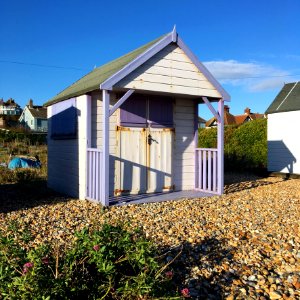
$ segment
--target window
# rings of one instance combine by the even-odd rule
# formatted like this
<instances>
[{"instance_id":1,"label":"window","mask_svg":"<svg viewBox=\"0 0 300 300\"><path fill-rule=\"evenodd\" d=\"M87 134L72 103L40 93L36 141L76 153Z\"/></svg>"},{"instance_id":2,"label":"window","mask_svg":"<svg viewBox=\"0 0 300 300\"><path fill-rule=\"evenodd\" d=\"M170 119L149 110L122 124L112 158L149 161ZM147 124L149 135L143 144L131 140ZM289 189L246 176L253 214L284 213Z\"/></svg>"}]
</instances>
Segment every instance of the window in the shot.
<instances>
[{"instance_id":1,"label":"window","mask_svg":"<svg viewBox=\"0 0 300 300\"><path fill-rule=\"evenodd\" d=\"M167 127L168 128L173 127L173 102L172 98L168 97L160 96L148 96L136 94L131 96L121 107L120 117L121 125L129 127L140 127L144 128L149 126L159 128Z\"/></svg>"}]
</instances>

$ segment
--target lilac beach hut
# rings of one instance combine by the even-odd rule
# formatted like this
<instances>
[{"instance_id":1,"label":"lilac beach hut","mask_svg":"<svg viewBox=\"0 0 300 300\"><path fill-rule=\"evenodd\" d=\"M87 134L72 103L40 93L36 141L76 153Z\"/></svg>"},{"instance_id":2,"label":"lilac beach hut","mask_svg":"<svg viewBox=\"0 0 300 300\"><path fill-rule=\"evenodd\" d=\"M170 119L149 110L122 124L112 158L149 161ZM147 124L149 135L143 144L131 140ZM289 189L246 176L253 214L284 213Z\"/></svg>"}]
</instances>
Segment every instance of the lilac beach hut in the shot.
<instances>
[{"instance_id":1,"label":"lilac beach hut","mask_svg":"<svg viewBox=\"0 0 300 300\"><path fill-rule=\"evenodd\" d=\"M193 192L193 196L207 194L222 194L224 182L223 153L223 136L224 132L223 113L224 101L229 101L230 97L227 93L185 44L175 30L115 60L95 69L46 103L48 116L48 187L76 198L92 200L107 206L125 197L150 196L170 194L174 197L185 191ZM201 103L206 104L218 122L218 145L216 149L201 149L197 147L198 139L198 108ZM218 102L217 109L212 106L211 102Z\"/></svg>"}]
</instances>

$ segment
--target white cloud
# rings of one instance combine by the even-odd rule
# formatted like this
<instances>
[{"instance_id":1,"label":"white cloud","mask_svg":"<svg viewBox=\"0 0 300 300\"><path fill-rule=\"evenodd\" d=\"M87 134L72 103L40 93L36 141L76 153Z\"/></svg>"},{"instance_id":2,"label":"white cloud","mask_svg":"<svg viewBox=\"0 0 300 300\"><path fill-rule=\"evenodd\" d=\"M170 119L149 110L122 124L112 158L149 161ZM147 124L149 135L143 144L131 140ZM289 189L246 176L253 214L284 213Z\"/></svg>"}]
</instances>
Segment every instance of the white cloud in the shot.
<instances>
[{"instance_id":1,"label":"white cloud","mask_svg":"<svg viewBox=\"0 0 300 300\"><path fill-rule=\"evenodd\" d=\"M204 64L213 75L223 84L227 84L235 86L244 86L250 91L256 92L268 90L276 88L282 88L284 81L291 81L290 72L276 68L272 66L255 62L241 62L234 60L227 60L225 61L212 61L204 62Z\"/></svg>"}]
</instances>

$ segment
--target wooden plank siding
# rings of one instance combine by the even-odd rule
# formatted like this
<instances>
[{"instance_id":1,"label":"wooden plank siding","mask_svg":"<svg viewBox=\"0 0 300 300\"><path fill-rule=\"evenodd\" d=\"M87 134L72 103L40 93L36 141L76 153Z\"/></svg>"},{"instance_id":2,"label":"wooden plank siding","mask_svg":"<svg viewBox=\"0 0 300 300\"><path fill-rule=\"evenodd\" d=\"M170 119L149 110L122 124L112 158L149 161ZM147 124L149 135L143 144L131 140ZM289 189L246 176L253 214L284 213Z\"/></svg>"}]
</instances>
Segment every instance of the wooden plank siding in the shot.
<instances>
[{"instance_id":1,"label":"wooden plank siding","mask_svg":"<svg viewBox=\"0 0 300 300\"><path fill-rule=\"evenodd\" d=\"M91 147L94 148L102 149L103 143L103 139L102 141L103 135L102 127L103 117L103 109L102 111L103 104L102 99L102 95L101 91L96 91L92 93L92 122L91 131L92 129L91 136ZM110 127L109 128L109 146L110 160L110 164L109 175L110 173L109 182L109 194L113 195L114 188L115 182L115 162L114 158L116 154L116 145L117 141L116 130L117 122L119 114L119 108L110 116L109 123ZM117 102L115 94L111 92L110 103L110 109Z\"/></svg>"},{"instance_id":2,"label":"wooden plank siding","mask_svg":"<svg viewBox=\"0 0 300 300\"><path fill-rule=\"evenodd\" d=\"M205 77L178 46L170 45L163 50L156 54L145 63L119 82L116 87L132 89L146 90L159 92L163 92L181 95L189 95L213 97L222 97L216 89Z\"/></svg>"},{"instance_id":3,"label":"wooden plank siding","mask_svg":"<svg viewBox=\"0 0 300 300\"><path fill-rule=\"evenodd\" d=\"M84 95L52 105L48 109L48 121L49 125L48 132L48 186L62 193L81 199L85 199L86 183L85 179L86 171L86 151L88 140L88 106L90 103L90 99L88 95ZM55 139L51 137L52 133L52 117L56 115L62 114L71 108L76 108L76 114L74 122L77 122L77 133L75 138L67 139L70 137L60 137L60 139Z\"/></svg>"},{"instance_id":4,"label":"wooden plank siding","mask_svg":"<svg viewBox=\"0 0 300 300\"><path fill-rule=\"evenodd\" d=\"M55 140L51 138L52 118L51 120L53 106L48 107L48 173L48 187L53 189L57 191L77 198L79 195L79 169L78 138L74 139L64 140ZM68 102L70 100L66 100L64 104Z\"/></svg>"},{"instance_id":5,"label":"wooden plank siding","mask_svg":"<svg viewBox=\"0 0 300 300\"><path fill-rule=\"evenodd\" d=\"M195 152L194 143L194 102L192 99L188 99L176 98L174 110L175 139L174 164L174 177L175 190L189 190L194 189L195 167L195 161L194 156Z\"/></svg>"}]
</instances>

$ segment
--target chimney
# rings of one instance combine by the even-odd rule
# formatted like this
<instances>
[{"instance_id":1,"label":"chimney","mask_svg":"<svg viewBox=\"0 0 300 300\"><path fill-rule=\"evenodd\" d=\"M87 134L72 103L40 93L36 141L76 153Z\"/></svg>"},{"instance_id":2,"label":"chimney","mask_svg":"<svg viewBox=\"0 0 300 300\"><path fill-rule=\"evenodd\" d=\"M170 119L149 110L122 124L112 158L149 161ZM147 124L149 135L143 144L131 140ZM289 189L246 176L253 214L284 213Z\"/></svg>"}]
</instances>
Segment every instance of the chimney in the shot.
<instances>
[{"instance_id":1,"label":"chimney","mask_svg":"<svg viewBox=\"0 0 300 300\"><path fill-rule=\"evenodd\" d=\"M244 111L245 114L250 115L250 108L246 107Z\"/></svg>"},{"instance_id":2,"label":"chimney","mask_svg":"<svg viewBox=\"0 0 300 300\"><path fill-rule=\"evenodd\" d=\"M228 113L229 113L229 109L230 109L228 105L224 105L224 111Z\"/></svg>"},{"instance_id":3,"label":"chimney","mask_svg":"<svg viewBox=\"0 0 300 300\"><path fill-rule=\"evenodd\" d=\"M28 104L29 108L33 108L33 101L34 100L30 99Z\"/></svg>"}]
</instances>

